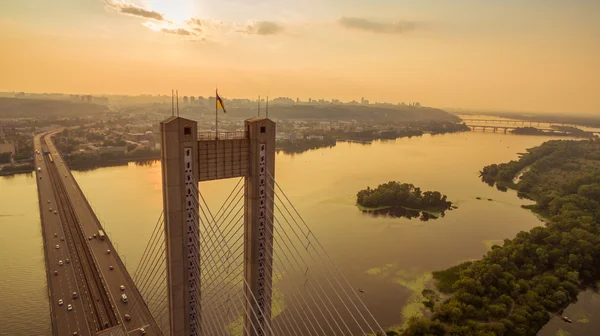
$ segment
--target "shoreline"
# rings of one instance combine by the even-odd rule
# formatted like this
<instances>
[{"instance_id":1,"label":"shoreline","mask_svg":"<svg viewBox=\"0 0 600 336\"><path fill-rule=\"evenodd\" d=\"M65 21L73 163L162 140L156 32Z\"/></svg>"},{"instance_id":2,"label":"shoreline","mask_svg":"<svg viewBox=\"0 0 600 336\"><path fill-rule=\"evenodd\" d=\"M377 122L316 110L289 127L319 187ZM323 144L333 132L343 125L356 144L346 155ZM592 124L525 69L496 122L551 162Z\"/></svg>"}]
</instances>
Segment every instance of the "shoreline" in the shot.
<instances>
[{"instance_id":1,"label":"shoreline","mask_svg":"<svg viewBox=\"0 0 600 336\"><path fill-rule=\"evenodd\" d=\"M104 161L99 165L97 164L89 166L83 166L77 165L73 166L66 163L70 170L77 171L88 171L108 167L113 167L118 166L125 165L131 162L147 162L160 161L160 156L158 157L150 156L152 157L136 158L126 158L118 159L114 160ZM35 172L34 168L27 169L7 172L0 171L0 177L8 177L17 175L22 174L31 174Z\"/></svg>"}]
</instances>

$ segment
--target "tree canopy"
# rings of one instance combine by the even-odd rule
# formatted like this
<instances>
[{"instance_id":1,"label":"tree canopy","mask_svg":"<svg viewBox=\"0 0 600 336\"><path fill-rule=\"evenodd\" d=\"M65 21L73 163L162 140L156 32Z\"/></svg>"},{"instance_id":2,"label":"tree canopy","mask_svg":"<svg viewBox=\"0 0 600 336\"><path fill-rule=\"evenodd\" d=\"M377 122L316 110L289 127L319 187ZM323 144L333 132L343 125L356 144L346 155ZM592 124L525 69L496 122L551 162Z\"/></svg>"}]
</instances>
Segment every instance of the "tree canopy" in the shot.
<instances>
[{"instance_id":1,"label":"tree canopy","mask_svg":"<svg viewBox=\"0 0 600 336\"><path fill-rule=\"evenodd\" d=\"M367 188L362 190L357 193L357 204L368 208L389 207L403 207L422 210L426 210L443 211L451 206L451 202L447 201L447 196L437 191L428 191L422 192L420 188L416 187L412 184L403 183L393 181L380 185L375 189Z\"/></svg>"},{"instance_id":2,"label":"tree canopy","mask_svg":"<svg viewBox=\"0 0 600 336\"><path fill-rule=\"evenodd\" d=\"M403 335L535 335L542 326L549 321L550 314L562 311L569 303L574 302L583 285L593 282L599 276L600 251L600 141L550 141L531 149L517 161L484 167L481 177L490 184L502 183L526 194L537 202L533 210L543 214L550 220L546 226L534 228L528 232L519 232L515 238L505 240L503 246L496 246L480 260L439 272L433 273L440 290L451 293L449 299L434 307L432 318L423 318L412 320ZM512 181L515 175L525 167L530 167L517 184Z\"/></svg>"}]
</instances>

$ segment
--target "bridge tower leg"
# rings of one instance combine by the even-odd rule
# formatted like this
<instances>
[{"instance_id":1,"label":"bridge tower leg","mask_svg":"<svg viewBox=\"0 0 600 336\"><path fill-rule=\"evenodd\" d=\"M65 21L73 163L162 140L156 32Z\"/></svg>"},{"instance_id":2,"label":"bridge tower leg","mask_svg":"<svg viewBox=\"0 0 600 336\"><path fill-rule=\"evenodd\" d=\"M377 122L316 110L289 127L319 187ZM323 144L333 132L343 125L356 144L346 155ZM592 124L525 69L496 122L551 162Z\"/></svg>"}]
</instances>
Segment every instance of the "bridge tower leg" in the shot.
<instances>
[{"instance_id":1,"label":"bridge tower leg","mask_svg":"<svg viewBox=\"0 0 600 336\"><path fill-rule=\"evenodd\" d=\"M249 287L245 287L247 302L247 314L244 319L248 336L259 336L268 335L271 327L272 267L273 228L274 186L268 175L274 176L275 164L275 123L265 118L252 118L245 121L245 127L249 141L248 170L245 180L244 253L244 275ZM252 311L256 312L256 316L250 312Z\"/></svg>"},{"instance_id":2,"label":"bridge tower leg","mask_svg":"<svg viewBox=\"0 0 600 336\"><path fill-rule=\"evenodd\" d=\"M170 324L170 336L195 336L201 334L200 325L200 275L199 262L200 258L198 205L197 196L198 154L197 125L195 121L177 117L171 117L161 123L161 157L166 250L168 303Z\"/></svg>"}]
</instances>

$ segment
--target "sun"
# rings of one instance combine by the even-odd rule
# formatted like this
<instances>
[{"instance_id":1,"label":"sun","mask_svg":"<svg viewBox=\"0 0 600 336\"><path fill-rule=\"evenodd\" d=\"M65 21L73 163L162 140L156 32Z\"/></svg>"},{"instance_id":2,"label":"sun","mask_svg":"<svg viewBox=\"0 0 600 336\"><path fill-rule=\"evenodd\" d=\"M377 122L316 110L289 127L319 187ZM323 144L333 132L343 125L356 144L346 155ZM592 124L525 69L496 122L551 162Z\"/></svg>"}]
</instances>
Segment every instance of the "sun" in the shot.
<instances>
[{"instance_id":1,"label":"sun","mask_svg":"<svg viewBox=\"0 0 600 336\"><path fill-rule=\"evenodd\" d=\"M174 23L179 24L183 24L187 20L194 16L195 12L195 7L194 0L146 0L145 7L152 10L163 14L166 19Z\"/></svg>"}]
</instances>

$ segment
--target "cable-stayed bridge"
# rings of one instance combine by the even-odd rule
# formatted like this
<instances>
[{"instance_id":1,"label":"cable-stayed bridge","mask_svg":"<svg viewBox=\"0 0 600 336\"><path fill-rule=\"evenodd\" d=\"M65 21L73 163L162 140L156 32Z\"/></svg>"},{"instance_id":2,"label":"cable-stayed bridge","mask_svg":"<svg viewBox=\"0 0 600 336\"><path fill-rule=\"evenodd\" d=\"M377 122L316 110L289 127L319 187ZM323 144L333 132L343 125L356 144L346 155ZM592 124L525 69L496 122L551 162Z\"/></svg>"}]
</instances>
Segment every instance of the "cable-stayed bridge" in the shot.
<instances>
[{"instance_id":1,"label":"cable-stayed bridge","mask_svg":"<svg viewBox=\"0 0 600 336\"><path fill-rule=\"evenodd\" d=\"M170 335L346 335L384 334L382 329L300 215L275 178L275 123L266 118L246 119L244 132L197 133L196 122L173 116L161 123L161 159L163 179L163 211L156 223L137 268L132 274L133 283L143 299L115 306L125 305L129 318L148 311L147 319L153 320L143 330L127 328L129 321L117 320L116 327L123 326L125 332ZM238 179L225 202L217 209L210 209L202 192L202 182L227 178Z\"/></svg>"}]
</instances>

